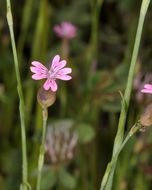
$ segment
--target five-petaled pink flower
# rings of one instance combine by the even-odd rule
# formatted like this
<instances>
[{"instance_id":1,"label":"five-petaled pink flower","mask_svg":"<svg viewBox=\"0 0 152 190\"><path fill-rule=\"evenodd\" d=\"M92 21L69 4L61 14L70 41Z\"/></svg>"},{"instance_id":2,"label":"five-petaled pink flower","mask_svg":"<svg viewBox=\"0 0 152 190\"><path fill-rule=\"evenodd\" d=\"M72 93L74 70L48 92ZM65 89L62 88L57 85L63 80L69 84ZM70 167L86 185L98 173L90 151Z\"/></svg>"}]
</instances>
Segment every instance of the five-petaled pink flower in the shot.
<instances>
[{"instance_id":1,"label":"five-petaled pink flower","mask_svg":"<svg viewBox=\"0 0 152 190\"><path fill-rule=\"evenodd\" d=\"M69 74L73 71L71 70L73 69L66 67L65 68L66 62L65 60L60 60L60 56L58 55L56 55L53 59L49 71L44 65L37 61L33 61L32 64L33 66L30 67L30 69L34 74L32 76L33 79L36 80L47 79L43 85L44 89L47 90L51 89L53 92L57 91L58 85L57 87L56 79L65 80L70 80L72 77L67 74Z\"/></svg>"},{"instance_id":2,"label":"five-petaled pink flower","mask_svg":"<svg viewBox=\"0 0 152 190\"><path fill-rule=\"evenodd\" d=\"M143 93L147 93L152 94L152 85L150 84L145 84L144 87L145 88L140 91Z\"/></svg>"},{"instance_id":3,"label":"five-petaled pink flower","mask_svg":"<svg viewBox=\"0 0 152 190\"><path fill-rule=\"evenodd\" d=\"M59 25L55 25L53 29L54 29L55 33L61 38L65 38L70 39L74 38L76 36L76 32L77 30L76 25L75 27L72 23L68 22L63 22Z\"/></svg>"}]
</instances>

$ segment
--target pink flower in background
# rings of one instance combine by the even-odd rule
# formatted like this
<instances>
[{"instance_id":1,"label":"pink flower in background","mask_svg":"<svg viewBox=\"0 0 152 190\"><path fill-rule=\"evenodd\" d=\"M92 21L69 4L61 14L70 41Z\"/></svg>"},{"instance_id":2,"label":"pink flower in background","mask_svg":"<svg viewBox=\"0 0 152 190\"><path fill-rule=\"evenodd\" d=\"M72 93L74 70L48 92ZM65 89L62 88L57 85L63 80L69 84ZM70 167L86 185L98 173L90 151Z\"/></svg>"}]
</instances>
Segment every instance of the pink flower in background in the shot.
<instances>
[{"instance_id":1,"label":"pink flower in background","mask_svg":"<svg viewBox=\"0 0 152 190\"><path fill-rule=\"evenodd\" d=\"M32 76L33 79L36 80L47 79L44 84L43 87L45 90L49 90L50 88L53 92L57 91L58 85L57 87L56 79L65 80L70 80L72 77L67 74L69 74L73 71L71 70L73 69L66 67L65 68L66 62L65 60L60 60L60 56L58 55L56 55L53 59L49 71L44 65L37 61L33 61L32 64L33 66L30 67L30 69L34 74Z\"/></svg>"},{"instance_id":2,"label":"pink flower in background","mask_svg":"<svg viewBox=\"0 0 152 190\"><path fill-rule=\"evenodd\" d=\"M152 85L150 84L145 84L144 87L145 88L140 91L143 93L147 93L152 94Z\"/></svg>"},{"instance_id":3,"label":"pink flower in background","mask_svg":"<svg viewBox=\"0 0 152 190\"><path fill-rule=\"evenodd\" d=\"M60 38L64 38L71 39L75 37L76 36L76 32L77 30L76 25L75 27L72 23L68 22L63 22L59 25L55 25L53 29L54 29L54 31Z\"/></svg>"}]
</instances>

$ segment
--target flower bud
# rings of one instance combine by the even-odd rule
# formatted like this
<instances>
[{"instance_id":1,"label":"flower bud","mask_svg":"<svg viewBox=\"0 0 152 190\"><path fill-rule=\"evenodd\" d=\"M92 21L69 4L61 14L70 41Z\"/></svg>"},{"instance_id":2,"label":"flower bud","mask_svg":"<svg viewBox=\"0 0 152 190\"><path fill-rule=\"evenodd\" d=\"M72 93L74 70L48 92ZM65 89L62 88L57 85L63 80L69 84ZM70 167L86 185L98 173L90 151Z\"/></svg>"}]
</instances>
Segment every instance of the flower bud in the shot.
<instances>
[{"instance_id":1,"label":"flower bud","mask_svg":"<svg viewBox=\"0 0 152 190\"><path fill-rule=\"evenodd\" d=\"M145 109L143 113L141 114L140 119L141 120L139 120L141 125L145 127L152 125L152 103L148 105Z\"/></svg>"},{"instance_id":2,"label":"flower bud","mask_svg":"<svg viewBox=\"0 0 152 190\"><path fill-rule=\"evenodd\" d=\"M38 91L37 95L37 99L39 103L42 107L43 108L47 108L53 104L55 102L56 98L56 92L50 91L52 90L48 90L46 91L42 86Z\"/></svg>"}]
</instances>

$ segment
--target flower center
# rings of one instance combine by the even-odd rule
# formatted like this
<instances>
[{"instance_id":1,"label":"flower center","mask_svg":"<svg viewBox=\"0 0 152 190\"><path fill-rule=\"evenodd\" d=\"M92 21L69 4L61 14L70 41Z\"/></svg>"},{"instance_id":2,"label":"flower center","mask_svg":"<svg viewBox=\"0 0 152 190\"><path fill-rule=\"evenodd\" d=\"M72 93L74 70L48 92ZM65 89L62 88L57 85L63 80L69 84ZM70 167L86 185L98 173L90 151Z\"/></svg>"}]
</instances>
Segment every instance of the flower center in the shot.
<instances>
[{"instance_id":1,"label":"flower center","mask_svg":"<svg viewBox=\"0 0 152 190\"><path fill-rule=\"evenodd\" d=\"M48 72L48 78L51 79L55 79L56 72L52 69L51 68Z\"/></svg>"}]
</instances>

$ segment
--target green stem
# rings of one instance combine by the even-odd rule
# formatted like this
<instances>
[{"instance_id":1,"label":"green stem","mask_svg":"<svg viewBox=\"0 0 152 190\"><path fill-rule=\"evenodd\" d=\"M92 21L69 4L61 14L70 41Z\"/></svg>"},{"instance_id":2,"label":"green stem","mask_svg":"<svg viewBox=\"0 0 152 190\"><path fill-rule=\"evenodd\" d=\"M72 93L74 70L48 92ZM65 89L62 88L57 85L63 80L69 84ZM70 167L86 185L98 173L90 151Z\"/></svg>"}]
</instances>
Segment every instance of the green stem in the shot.
<instances>
[{"instance_id":1,"label":"green stem","mask_svg":"<svg viewBox=\"0 0 152 190\"><path fill-rule=\"evenodd\" d=\"M62 40L61 49L61 53L62 57L66 60L68 60L69 54L69 40L67 38L63 38Z\"/></svg>"},{"instance_id":2,"label":"green stem","mask_svg":"<svg viewBox=\"0 0 152 190\"><path fill-rule=\"evenodd\" d=\"M140 44L142 31L145 18L146 13L148 8L148 6L150 2L150 0L143 0L142 2L139 19L136 36L134 46L131 62L129 72L127 84L124 96L124 98L126 106L122 106L122 108L119 120L118 129L117 134L115 140L113 152L113 156L114 156L117 149L121 144L123 139L124 133L124 128L126 121L127 114L130 101L132 87L134 75L135 67Z\"/></svg>"},{"instance_id":3,"label":"green stem","mask_svg":"<svg viewBox=\"0 0 152 190\"><path fill-rule=\"evenodd\" d=\"M127 84L125 92L124 97L123 103L120 115L117 133L115 138L113 151L112 160L115 158L115 165L111 170L108 163L107 169L110 174L107 178L106 176L106 182L105 179L105 175L107 175L107 172L105 172L105 173L102 184L104 183L105 185L105 187L101 185L101 189L110 190L112 187L114 173L117 161L118 156L117 153L122 144L122 143L124 136L124 131L126 120L128 109L130 101L132 87L134 74L135 67L140 44L142 31L146 13L147 13L147 10L150 3L150 0L143 0L142 2L139 19L136 36L134 46L131 62L129 72Z\"/></svg>"},{"instance_id":4,"label":"green stem","mask_svg":"<svg viewBox=\"0 0 152 190\"><path fill-rule=\"evenodd\" d=\"M47 108L43 108L43 123L42 136L42 140L40 148L39 158L38 163L38 172L37 183L36 190L40 190L41 180L41 176L44 162L45 146L45 140L46 132L47 120L48 116L48 112Z\"/></svg>"},{"instance_id":5,"label":"green stem","mask_svg":"<svg viewBox=\"0 0 152 190\"><path fill-rule=\"evenodd\" d=\"M140 130L142 126L138 123L136 123L130 130L128 134L117 151L111 161L108 165L104 176L102 182L100 190L104 190L106 186L107 189L110 189L112 188L108 186L108 188L107 187L106 185L108 178L112 178L113 176L116 165L117 160L120 153L126 144L129 140L136 132Z\"/></svg>"},{"instance_id":6,"label":"green stem","mask_svg":"<svg viewBox=\"0 0 152 190\"><path fill-rule=\"evenodd\" d=\"M95 58L95 60L97 59L98 49L98 37L99 21L100 11L104 0L97 0L95 3L93 0L91 1L92 9L92 24L91 31L92 29L91 34L91 45L92 49L91 56L91 60L92 62Z\"/></svg>"},{"instance_id":7,"label":"green stem","mask_svg":"<svg viewBox=\"0 0 152 190\"><path fill-rule=\"evenodd\" d=\"M7 20L9 28L11 40L12 47L14 59L15 72L17 81L17 88L19 99L19 110L20 114L21 130L22 149L22 157L23 161L22 168L22 182L21 189L23 189L25 190L29 188L28 182L27 165L27 159L26 142L25 124L24 103L24 101L22 88L20 74L18 60L17 54L15 41L13 27L13 20L12 16L10 0L7 0Z\"/></svg>"}]
</instances>

